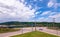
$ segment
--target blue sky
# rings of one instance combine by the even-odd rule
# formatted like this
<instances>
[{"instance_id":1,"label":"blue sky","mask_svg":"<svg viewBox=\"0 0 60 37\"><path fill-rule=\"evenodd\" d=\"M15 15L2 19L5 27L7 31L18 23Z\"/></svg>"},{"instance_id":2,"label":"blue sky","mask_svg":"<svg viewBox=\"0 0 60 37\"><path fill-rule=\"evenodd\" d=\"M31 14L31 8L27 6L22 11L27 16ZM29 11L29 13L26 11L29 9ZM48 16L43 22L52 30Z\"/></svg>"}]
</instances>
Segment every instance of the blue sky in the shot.
<instances>
[{"instance_id":1,"label":"blue sky","mask_svg":"<svg viewBox=\"0 0 60 37\"><path fill-rule=\"evenodd\" d=\"M55 22L60 22L60 0L0 0L0 22L14 21L27 22L35 22L33 21L42 22L53 22L53 18L55 18Z\"/></svg>"}]
</instances>

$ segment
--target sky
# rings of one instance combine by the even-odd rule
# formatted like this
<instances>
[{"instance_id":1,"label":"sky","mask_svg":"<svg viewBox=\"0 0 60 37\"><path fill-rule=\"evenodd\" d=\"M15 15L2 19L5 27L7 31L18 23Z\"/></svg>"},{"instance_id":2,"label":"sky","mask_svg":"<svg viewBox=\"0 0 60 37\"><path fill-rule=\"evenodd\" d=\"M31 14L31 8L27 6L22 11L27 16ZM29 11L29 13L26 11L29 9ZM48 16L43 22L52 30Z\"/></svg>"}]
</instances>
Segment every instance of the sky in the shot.
<instances>
[{"instance_id":1,"label":"sky","mask_svg":"<svg viewBox=\"0 0 60 37\"><path fill-rule=\"evenodd\" d=\"M8 22L8 21L20 21L20 22L53 22L53 19L55 20L55 22L60 22L60 0L0 0L0 22ZM55 19L54 19L55 18Z\"/></svg>"}]
</instances>

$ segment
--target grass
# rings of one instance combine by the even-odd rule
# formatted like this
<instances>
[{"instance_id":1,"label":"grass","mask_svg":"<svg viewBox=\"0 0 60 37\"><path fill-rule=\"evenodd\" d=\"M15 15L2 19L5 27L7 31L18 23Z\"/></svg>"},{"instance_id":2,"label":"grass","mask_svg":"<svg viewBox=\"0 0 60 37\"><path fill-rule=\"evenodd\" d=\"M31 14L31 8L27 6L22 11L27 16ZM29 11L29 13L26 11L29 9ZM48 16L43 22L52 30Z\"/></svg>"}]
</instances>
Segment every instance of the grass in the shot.
<instances>
[{"instance_id":1,"label":"grass","mask_svg":"<svg viewBox=\"0 0 60 37\"><path fill-rule=\"evenodd\" d=\"M0 33L12 32L20 30L20 29L8 28L0 28Z\"/></svg>"},{"instance_id":2,"label":"grass","mask_svg":"<svg viewBox=\"0 0 60 37\"><path fill-rule=\"evenodd\" d=\"M12 37L59 37L54 35L53 35L42 32L36 31L32 32L31 32L19 35L11 36Z\"/></svg>"}]
</instances>

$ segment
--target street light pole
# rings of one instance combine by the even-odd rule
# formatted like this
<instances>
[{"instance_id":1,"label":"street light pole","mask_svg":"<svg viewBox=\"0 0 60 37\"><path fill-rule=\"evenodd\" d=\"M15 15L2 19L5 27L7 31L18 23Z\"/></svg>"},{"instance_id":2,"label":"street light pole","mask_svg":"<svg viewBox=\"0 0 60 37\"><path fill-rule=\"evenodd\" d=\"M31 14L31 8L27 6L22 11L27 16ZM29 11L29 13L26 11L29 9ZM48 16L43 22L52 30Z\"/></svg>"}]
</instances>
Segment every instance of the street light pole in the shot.
<instances>
[{"instance_id":1,"label":"street light pole","mask_svg":"<svg viewBox=\"0 0 60 37\"><path fill-rule=\"evenodd\" d=\"M55 18L53 18L53 27L54 29Z\"/></svg>"},{"instance_id":2,"label":"street light pole","mask_svg":"<svg viewBox=\"0 0 60 37\"><path fill-rule=\"evenodd\" d=\"M23 25L22 27L22 35L23 33Z\"/></svg>"},{"instance_id":3,"label":"street light pole","mask_svg":"<svg viewBox=\"0 0 60 37\"><path fill-rule=\"evenodd\" d=\"M23 27L22 29L22 35L23 33Z\"/></svg>"},{"instance_id":4,"label":"street light pole","mask_svg":"<svg viewBox=\"0 0 60 37\"><path fill-rule=\"evenodd\" d=\"M53 18L53 27L54 29L55 22L55 18ZM58 28L56 26L56 33L58 36Z\"/></svg>"},{"instance_id":5,"label":"street light pole","mask_svg":"<svg viewBox=\"0 0 60 37\"><path fill-rule=\"evenodd\" d=\"M32 32L33 30L33 23L32 25Z\"/></svg>"},{"instance_id":6,"label":"street light pole","mask_svg":"<svg viewBox=\"0 0 60 37\"><path fill-rule=\"evenodd\" d=\"M35 18L35 32L36 30L36 16Z\"/></svg>"}]
</instances>

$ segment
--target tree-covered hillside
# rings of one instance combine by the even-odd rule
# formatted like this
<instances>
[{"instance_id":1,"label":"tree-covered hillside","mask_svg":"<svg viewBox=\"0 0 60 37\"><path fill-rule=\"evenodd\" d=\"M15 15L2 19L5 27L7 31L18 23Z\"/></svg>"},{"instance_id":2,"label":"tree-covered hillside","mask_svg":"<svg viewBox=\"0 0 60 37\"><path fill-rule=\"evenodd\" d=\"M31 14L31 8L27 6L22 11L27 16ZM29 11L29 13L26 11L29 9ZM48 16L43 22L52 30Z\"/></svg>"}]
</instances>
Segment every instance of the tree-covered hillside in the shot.
<instances>
[{"instance_id":1,"label":"tree-covered hillside","mask_svg":"<svg viewBox=\"0 0 60 37\"><path fill-rule=\"evenodd\" d=\"M8 22L0 23L0 25L9 25L7 26L14 25L19 26L28 27L35 26L36 23L36 26L42 26L47 27L45 26L50 27L54 27L52 26L57 27L59 27L60 29L60 23L48 22L24 22L14 21L10 21L12 22Z\"/></svg>"}]
</instances>

